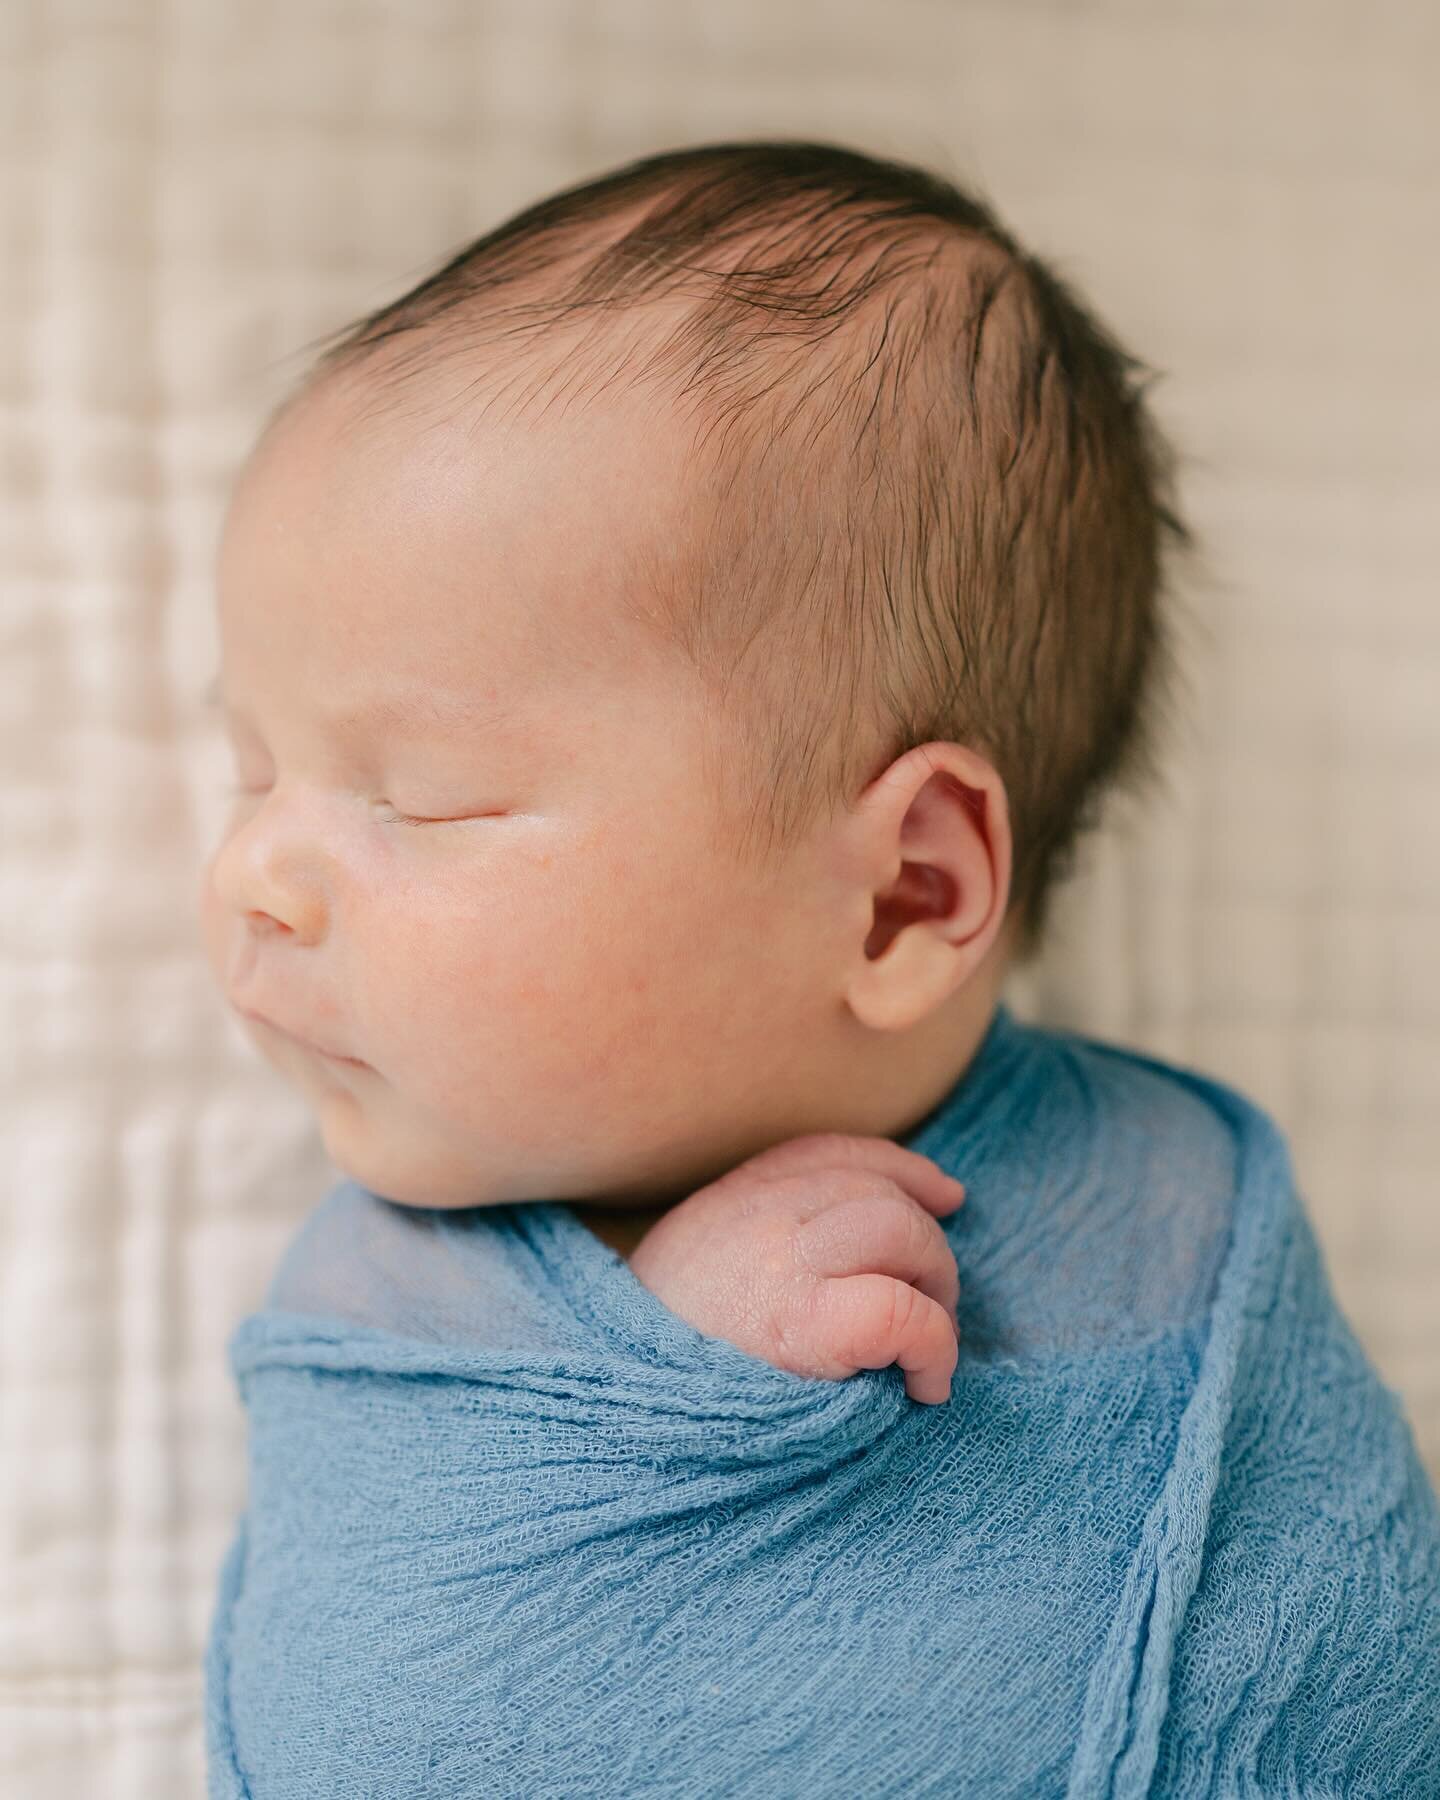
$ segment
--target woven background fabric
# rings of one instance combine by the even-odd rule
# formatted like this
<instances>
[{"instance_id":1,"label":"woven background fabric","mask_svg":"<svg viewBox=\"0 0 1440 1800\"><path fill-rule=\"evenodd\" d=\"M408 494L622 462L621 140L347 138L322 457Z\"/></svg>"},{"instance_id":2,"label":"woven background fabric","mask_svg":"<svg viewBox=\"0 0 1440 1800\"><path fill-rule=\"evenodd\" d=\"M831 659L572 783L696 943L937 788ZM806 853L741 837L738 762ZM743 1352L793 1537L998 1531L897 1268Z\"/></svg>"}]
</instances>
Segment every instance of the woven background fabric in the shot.
<instances>
[{"instance_id":1,"label":"woven background fabric","mask_svg":"<svg viewBox=\"0 0 1440 1800\"><path fill-rule=\"evenodd\" d=\"M1078 284L1130 349L1166 373L1152 400L1184 449L1183 501L1207 548L1164 794L1095 837L1060 907L1047 956L1012 985L1016 1011L1190 1063L1250 1093L1285 1128L1341 1301L1440 1476L1440 954L1440 639L1433 207L1440 162L1440 14L1424 0L1183 0L795 2L615 0L18 0L0 10L0 464L5 680L0 683L0 1089L7 1168L0 1218L0 1790L34 1798L193 1796L202 1786L200 1657L221 1559L244 1494L244 1423L223 1357L227 1333L257 1301L286 1239L333 1177L305 1109L226 1016L203 964L193 903L201 863L218 822L225 753L199 702L215 664L212 557L225 492L259 419L293 376L306 341L392 295L521 202L638 153L724 135L827 135L978 180L1017 234Z\"/></svg>"}]
</instances>

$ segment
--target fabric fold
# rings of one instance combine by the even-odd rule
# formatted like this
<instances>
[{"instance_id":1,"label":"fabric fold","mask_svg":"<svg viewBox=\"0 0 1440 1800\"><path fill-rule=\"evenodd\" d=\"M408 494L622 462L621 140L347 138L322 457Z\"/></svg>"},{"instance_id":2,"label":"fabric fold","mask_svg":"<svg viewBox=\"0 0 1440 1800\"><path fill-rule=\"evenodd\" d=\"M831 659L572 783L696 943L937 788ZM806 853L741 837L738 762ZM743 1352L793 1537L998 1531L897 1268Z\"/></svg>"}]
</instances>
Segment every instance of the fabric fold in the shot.
<instances>
[{"instance_id":1,"label":"fabric fold","mask_svg":"<svg viewBox=\"0 0 1440 1800\"><path fill-rule=\"evenodd\" d=\"M778 1370L678 1320L562 1202L447 1213L402 1208L342 1181L300 1229L259 1312L236 1327L229 1353L251 1426L248 1506L222 1570L205 1666L212 1796L862 1795L1433 1794L1440 1761L1440 1514L1398 1402L1369 1365L1335 1303L1281 1135L1264 1112L1221 1083L1094 1040L1022 1025L1002 1006L963 1081L902 1140L967 1181L967 1205L945 1225L961 1268L961 1358L948 1405L914 1405L896 1368L825 1383Z\"/></svg>"}]
</instances>

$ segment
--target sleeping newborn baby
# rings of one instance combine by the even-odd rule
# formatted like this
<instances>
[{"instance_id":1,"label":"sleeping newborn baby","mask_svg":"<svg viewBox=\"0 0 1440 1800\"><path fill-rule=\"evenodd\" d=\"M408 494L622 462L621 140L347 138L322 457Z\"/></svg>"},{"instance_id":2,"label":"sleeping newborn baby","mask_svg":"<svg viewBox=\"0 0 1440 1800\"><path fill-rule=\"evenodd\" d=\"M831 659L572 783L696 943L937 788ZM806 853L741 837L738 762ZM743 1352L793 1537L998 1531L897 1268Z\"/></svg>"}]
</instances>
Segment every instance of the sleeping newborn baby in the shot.
<instances>
[{"instance_id":1,"label":"sleeping newborn baby","mask_svg":"<svg viewBox=\"0 0 1440 1800\"><path fill-rule=\"evenodd\" d=\"M566 1195L655 1291L698 1324L792 1368L835 1375L899 1360L922 1399L943 1399L954 1360L955 1267L933 1216L957 1204L955 1184L880 1137L929 1111L975 1051L1002 976L1010 842L1002 778L975 749L931 742L886 760L848 820L801 831L786 857L742 858L735 817L712 793L715 768L755 753L746 724L725 714L700 673L657 641L691 538L705 529L714 478L689 470L682 422L641 393L594 402L583 420L540 407L533 422L500 414L442 354L381 411L382 372L337 372L273 425L239 481L219 556L224 704L238 768L234 807L204 888L206 931L216 974L267 1055L312 1098L330 1158L376 1193L405 1204L456 1208Z\"/></svg>"},{"instance_id":2,"label":"sleeping newborn baby","mask_svg":"<svg viewBox=\"0 0 1440 1800\"><path fill-rule=\"evenodd\" d=\"M943 510L929 525L908 480L949 481L964 397L927 423L904 416L932 386L928 359L955 354L924 308L949 288L957 326L971 283L1001 286L1000 263L936 221L872 225L916 271L867 269L862 212L850 243L775 281L815 316L763 338L703 405L685 366L773 317L742 296L697 305L669 289L631 303L594 348L569 324L511 341L505 294L477 305L487 325L467 330L454 309L328 368L269 428L240 478L223 533L218 576L224 711L238 766L233 810L203 887L206 936L216 976L267 1055L312 1098L330 1158L374 1192L406 1205L468 1207L564 1195L677 1313L785 1367L834 1377L898 1360L917 1400L943 1400L954 1364L956 1271L937 1219L959 1202L956 1184L889 1142L955 1086L990 1021L1015 934L1009 787L1030 682L1062 683L1066 625L1034 668L976 670L974 694L946 699L959 667L924 660L936 608L967 552L924 540L993 505L1039 545L1048 515L1004 497L932 494ZM1033 631L1042 577L1015 599L977 590L949 631ZM1093 621L1085 685L1107 711L1072 732L1113 732L1129 670ZM776 260L818 202L801 192L758 218L731 258ZM989 324L998 382L1024 321L1001 291ZM1037 771L1063 753L1067 783L1096 745L1023 749ZM1004 410L983 425L976 460L1012 450ZM835 281L877 286L835 326ZM890 643L876 629L905 588L910 616ZM624 213L569 252L587 258L634 217ZM606 372L622 354L643 371L624 385ZM910 402L891 392L909 366Z\"/></svg>"},{"instance_id":3,"label":"sleeping newborn baby","mask_svg":"<svg viewBox=\"0 0 1440 1800\"><path fill-rule=\"evenodd\" d=\"M238 782L201 894L213 973L267 1058L307 1095L342 1185L308 1227L234 1351L253 1429L250 1507L225 1571L206 1677L214 1794L616 1794L1026 1792L1236 1791L1265 1721L1273 1770L1362 1793L1372 1740L1305 1733L1367 1670L1345 1617L1316 1624L1305 1583L1365 1541L1364 1619L1391 1593L1376 1521L1428 1506L1404 1427L1331 1306L1273 1126L1219 1083L1013 1021L999 996L1008 968L1038 947L1050 894L1103 786L1142 766L1163 673L1162 548L1186 540L1169 498L1169 457L1108 334L981 206L935 176L826 145L720 145L648 159L522 212L331 346L267 425L236 486L219 549L220 691ZM1281 1468L1329 1469L1328 1497L1277 1557L1276 1469L1202 1521L1230 1416ZM1242 1332L1281 1331L1280 1289L1315 1295L1307 1353L1333 1333L1325 1393L1359 1395L1333 1445L1279 1385L1313 1366ZM1256 1592L1312 1621L1307 1645L1236 1652ZM1400 1472L1373 1509L1346 1482L1349 1456ZM1250 1432L1265 1406L1314 1435Z\"/></svg>"}]
</instances>

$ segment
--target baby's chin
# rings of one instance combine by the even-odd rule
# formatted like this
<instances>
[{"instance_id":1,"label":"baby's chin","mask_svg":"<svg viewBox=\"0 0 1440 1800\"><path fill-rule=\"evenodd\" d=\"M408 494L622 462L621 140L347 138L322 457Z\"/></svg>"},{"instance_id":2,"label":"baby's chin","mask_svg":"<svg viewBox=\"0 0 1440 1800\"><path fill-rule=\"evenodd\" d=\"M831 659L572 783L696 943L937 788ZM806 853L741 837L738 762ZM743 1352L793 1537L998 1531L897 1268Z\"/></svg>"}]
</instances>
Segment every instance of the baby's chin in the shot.
<instances>
[{"instance_id":1,"label":"baby's chin","mask_svg":"<svg viewBox=\"0 0 1440 1800\"><path fill-rule=\"evenodd\" d=\"M337 1103L322 1101L318 1108L318 1122L327 1157L340 1173L377 1196L404 1207L455 1210L512 1203L516 1194L497 1175L479 1170L473 1161L445 1148L414 1140L379 1118L371 1110L345 1104L343 1098Z\"/></svg>"},{"instance_id":2,"label":"baby's chin","mask_svg":"<svg viewBox=\"0 0 1440 1800\"><path fill-rule=\"evenodd\" d=\"M544 1148L491 1139L485 1128L491 1121L477 1123L470 1138L421 1107L408 1106L404 1095L373 1070L356 1071L356 1078L303 1083L313 1107L328 1160L341 1174L370 1192L397 1205L420 1209L453 1210L522 1204L561 1203L593 1210L600 1216L643 1218L651 1222L696 1184L650 1191L632 1170L610 1186L597 1185L588 1167L576 1159L564 1167L546 1165Z\"/></svg>"}]
</instances>

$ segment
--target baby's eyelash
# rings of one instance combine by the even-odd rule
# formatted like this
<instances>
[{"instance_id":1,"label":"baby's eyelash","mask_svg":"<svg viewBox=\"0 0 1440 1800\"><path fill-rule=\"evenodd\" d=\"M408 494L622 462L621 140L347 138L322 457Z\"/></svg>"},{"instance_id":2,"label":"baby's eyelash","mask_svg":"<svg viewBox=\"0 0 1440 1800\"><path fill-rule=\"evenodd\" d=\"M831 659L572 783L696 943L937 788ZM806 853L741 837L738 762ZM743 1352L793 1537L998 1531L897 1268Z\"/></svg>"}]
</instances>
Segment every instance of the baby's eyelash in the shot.
<instances>
[{"instance_id":1,"label":"baby's eyelash","mask_svg":"<svg viewBox=\"0 0 1440 1800\"><path fill-rule=\"evenodd\" d=\"M388 815L380 822L389 824L398 823L411 826L451 823L462 821L400 813L387 802L382 801L375 803L384 808ZM236 782L225 785L224 792L233 797L257 793L265 790L252 789Z\"/></svg>"}]
</instances>

